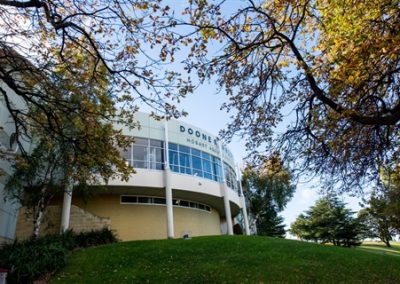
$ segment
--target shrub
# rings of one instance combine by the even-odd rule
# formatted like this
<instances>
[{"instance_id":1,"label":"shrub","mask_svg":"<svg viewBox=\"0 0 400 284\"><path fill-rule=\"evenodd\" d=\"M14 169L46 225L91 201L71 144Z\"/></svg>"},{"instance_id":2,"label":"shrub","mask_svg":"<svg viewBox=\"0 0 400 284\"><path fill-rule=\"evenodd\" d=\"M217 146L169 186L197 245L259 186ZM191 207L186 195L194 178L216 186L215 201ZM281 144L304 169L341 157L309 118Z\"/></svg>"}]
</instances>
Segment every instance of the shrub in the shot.
<instances>
[{"instance_id":1,"label":"shrub","mask_svg":"<svg viewBox=\"0 0 400 284\"><path fill-rule=\"evenodd\" d=\"M75 239L77 248L78 247L87 247L105 244L114 243L118 241L118 240L114 232L106 228L96 231L82 232L78 234L77 234Z\"/></svg>"},{"instance_id":2,"label":"shrub","mask_svg":"<svg viewBox=\"0 0 400 284\"><path fill-rule=\"evenodd\" d=\"M233 231L235 235L243 235L243 230L240 224L236 223L233 227Z\"/></svg>"},{"instance_id":3,"label":"shrub","mask_svg":"<svg viewBox=\"0 0 400 284\"><path fill-rule=\"evenodd\" d=\"M9 270L7 280L10 283L31 283L47 274L58 270L65 266L68 251L71 251L76 248L87 247L116 242L118 241L113 231L105 228L101 230L78 233L74 233L71 229L62 234L47 235L37 239L33 238L23 241L16 241L13 243L5 245L0 248L0 267L4 268Z\"/></svg>"},{"instance_id":4,"label":"shrub","mask_svg":"<svg viewBox=\"0 0 400 284\"><path fill-rule=\"evenodd\" d=\"M35 280L46 274L57 270L65 266L66 263L67 249L63 247L61 243L30 239L22 242L16 242L3 246L0 251L0 266L9 270L7 279L9 283L31 283Z\"/></svg>"}]
</instances>

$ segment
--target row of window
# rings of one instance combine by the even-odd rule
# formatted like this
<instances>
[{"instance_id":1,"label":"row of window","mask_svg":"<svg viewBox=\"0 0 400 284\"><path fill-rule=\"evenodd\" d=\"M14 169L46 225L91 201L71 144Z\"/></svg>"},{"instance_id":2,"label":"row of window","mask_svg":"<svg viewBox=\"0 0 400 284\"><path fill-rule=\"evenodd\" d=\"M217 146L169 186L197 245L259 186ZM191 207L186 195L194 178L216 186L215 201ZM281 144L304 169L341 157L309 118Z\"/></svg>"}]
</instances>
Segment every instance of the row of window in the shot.
<instances>
[{"instance_id":1,"label":"row of window","mask_svg":"<svg viewBox=\"0 0 400 284\"><path fill-rule=\"evenodd\" d=\"M166 203L166 199L162 197L141 196L125 195L121 195L120 198L120 203L123 204L152 204L165 205ZM211 207L210 206L195 202L184 200L177 199L173 199L173 206L190 208L202 210L210 212L211 211Z\"/></svg>"},{"instance_id":2,"label":"row of window","mask_svg":"<svg viewBox=\"0 0 400 284\"><path fill-rule=\"evenodd\" d=\"M160 170L164 170L164 142L162 141L152 139L140 138L134 138L134 143L126 150L121 152L121 155L129 162L132 167L136 168L140 168Z\"/></svg>"},{"instance_id":3,"label":"row of window","mask_svg":"<svg viewBox=\"0 0 400 284\"><path fill-rule=\"evenodd\" d=\"M169 162L171 170L175 172L193 175L209 179L220 182L222 182L222 172L220 159L214 156L199 150L185 146L173 143L169 143Z\"/></svg>"},{"instance_id":4,"label":"row of window","mask_svg":"<svg viewBox=\"0 0 400 284\"><path fill-rule=\"evenodd\" d=\"M169 153L169 165L171 170L175 172L192 175L220 182L222 182L222 169L221 160L217 157L196 149L189 147L173 143L168 143ZM163 141L144 138L134 138L134 143L124 151L121 151L121 155L128 161L133 168L140 168L160 170L164 170L164 156L165 146ZM234 190L238 190L238 185L235 172L233 168L224 162L225 178L227 185Z\"/></svg>"},{"instance_id":5,"label":"row of window","mask_svg":"<svg viewBox=\"0 0 400 284\"><path fill-rule=\"evenodd\" d=\"M240 195L239 186L238 182L236 178L236 174L234 169L226 163L224 161L224 167L225 177L226 183L228 187L239 192L239 196Z\"/></svg>"}]
</instances>

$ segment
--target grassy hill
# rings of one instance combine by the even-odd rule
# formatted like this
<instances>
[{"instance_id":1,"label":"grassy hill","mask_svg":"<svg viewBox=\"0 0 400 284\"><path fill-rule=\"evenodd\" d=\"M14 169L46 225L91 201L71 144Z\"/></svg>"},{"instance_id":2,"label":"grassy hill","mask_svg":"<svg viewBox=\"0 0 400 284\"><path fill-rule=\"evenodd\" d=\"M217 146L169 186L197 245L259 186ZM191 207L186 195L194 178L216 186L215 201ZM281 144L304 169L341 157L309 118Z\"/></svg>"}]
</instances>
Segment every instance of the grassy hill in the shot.
<instances>
[{"instance_id":1,"label":"grassy hill","mask_svg":"<svg viewBox=\"0 0 400 284\"><path fill-rule=\"evenodd\" d=\"M262 237L226 236L200 237L189 240L170 240L126 242L81 250L76 252L70 257L68 266L62 271L54 276L51 283L210 283L400 283L400 256L393 254L370 253L368 248L351 249L320 245L296 241Z\"/></svg>"},{"instance_id":2,"label":"grassy hill","mask_svg":"<svg viewBox=\"0 0 400 284\"><path fill-rule=\"evenodd\" d=\"M358 249L371 252L374 253L384 255L391 255L400 257L400 243L398 242L391 242L391 247L387 247L381 242L364 242L361 246L356 249Z\"/></svg>"}]
</instances>

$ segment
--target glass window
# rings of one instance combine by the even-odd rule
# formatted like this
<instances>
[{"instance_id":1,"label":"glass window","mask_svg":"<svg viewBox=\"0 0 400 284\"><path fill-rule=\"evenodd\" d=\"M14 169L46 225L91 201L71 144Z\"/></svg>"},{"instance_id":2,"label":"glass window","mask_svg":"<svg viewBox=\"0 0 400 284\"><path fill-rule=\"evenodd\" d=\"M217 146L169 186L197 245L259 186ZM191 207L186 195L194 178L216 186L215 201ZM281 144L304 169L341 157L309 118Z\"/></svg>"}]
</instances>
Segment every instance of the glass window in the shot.
<instances>
[{"instance_id":1,"label":"glass window","mask_svg":"<svg viewBox=\"0 0 400 284\"><path fill-rule=\"evenodd\" d=\"M213 175L209 173L205 172L203 174L204 178L211 179L212 180L213 179Z\"/></svg>"},{"instance_id":2,"label":"glass window","mask_svg":"<svg viewBox=\"0 0 400 284\"><path fill-rule=\"evenodd\" d=\"M178 154L178 152L172 151L170 149L169 154L169 161L170 165L179 165Z\"/></svg>"},{"instance_id":3,"label":"glass window","mask_svg":"<svg viewBox=\"0 0 400 284\"><path fill-rule=\"evenodd\" d=\"M202 158L207 160L211 160L211 155L207 153L203 152L202 153Z\"/></svg>"},{"instance_id":4,"label":"glass window","mask_svg":"<svg viewBox=\"0 0 400 284\"><path fill-rule=\"evenodd\" d=\"M135 168L144 168L144 169L148 168L147 163L147 161L135 161L135 159L132 163L132 167Z\"/></svg>"},{"instance_id":5,"label":"glass window","mask_svg":"<svg viewBox=\"0 0 400 284\"><path fill-rule=\"evenodd\" d=\"M192 156L193 173L193 175L201 177L203 177L202 164L201 158L194 156Z\"/></svg>"},{"instance_id":6,"label":"glass window","mask_svg":"<svg viewBox=\"0 0 400 284\"><path fill-rule=\"evenodd\" d=\"M141 196L121 195L120 198L121 203L128 204L152 204L165 205L166 203L166 199L162 197ZM212 209L208 206L200 203L184 200L177 199L173 199L171 203L175 206L185 207L194 209L198 209L208 211Z\"/></svg>"},{"instance_id":7,"label":"glass window","mask_svg":"<svg viewBox=\"0 0 400 284\"><path fill-rule=\"evenodd\" d=\"M155 165L155 169L158 170L164 170L164 163L156 163Z\"/></svg>"},{"instance_id":8,"label":"glass window","mask_svg":"<svg viewBox=\"0 0 400 284\"><path fill-rule=\"evenodd\" d=\"M232 167L230 166L226 163L224 163L225 177L228 188L229 187L232 189L237 189L238 187L236 179L236 174Z\"/></svg>"},{"instance_id":9,"label":"glass window","mask_svg":"<svg viewBox=\"0 0 400 284\"><path fill-rule=\"evenodd\" d=\"M216 182L217 181L222 182L222 170L220 165L216 163L213 163L214 173Z\"/></svg>"},{"instance_id":10,"label":"glass window","mask_svg":"<svg viewBox=\"0 0 400 284\"><path fill-rule=\"evenodd\" d=\"M211 162L208 160L204 160L203 158L202 162L203 166L203 170L208 173L212 173L212 171Z\"/></svg>"},{"instance_id":11,"label":"glass window","mask_svg":"<svg viewBox=\"0 0 400 284\"><path fill-rule=\"evenodd\" d=\"M121 149L119 150L121 157L122 157L127 160L130 161L131 159L131 146L129 146L125 149L127 150Z\"/></svg>"},{"instance_id":12,"label":"glass window","mask_svg":"<svg viewBox=\"0 0 400 284\"><path fill-rule=\"evenodd\" d=\"M159 148L163 148L163 141L158 140L150 139L150 146L159 147Z\"/></svg>"},{"instance_id":13,"label":"glass window","mask_svg":"<svg viewBox=\"0 0 400 284\"><path fill-rule=\"evenodd\" d=\"M164 152L163 149L157 148L153 148L155 149L150 149L154 151L155 151L155 157L156 162L163 163L164 161L164 154L163 156Z\"/></svg>"},{"instance_id":14,"label":"glass window","mask_svg":"<svg viewBox=\"0 0 400 284\"><path fill-rule=\"evenodd\" d=\"M191 176L192 172L192 169L190 168L184 167L180 167L180 171L181 173L190 174Z\"/></svg>"},{"instance_id":15,"label":"glass window","mask_svg":"<svg viewBox=\"0 0 400 284\"><path fill-rule=\"evenodd\" d=\"M192 164L194 169L202 170L202 162L200 158L193 156L192 159Z\"/></svg>"},{"instance_id":16,"label":"glass window","mask_svg":"<svg viewBox=\"0 0 400 284\"><path fill-rule=\"evenodd\" d=\"M201 151L199 150L193 149L193 147L191 152L193 156L201 157Z\"/></svg>"},{"instance_id":17,"label":"glass window","mask_svg":"<svg viewBox=\"0 0 400 284\"><path fill-rule=\"evenodd\" d=\"M147 159L147 147L143 146L139 146L135 145L133 147L133 159L135 160L146 161Z\"/></svg>"},{"instance_id":18,"label":"glass window","mask_svg":"<svg viewBox=\"0 0 400 284\"><path fill-rule=\"evenodd\" d=\"M171 171L202 177L219 182L222 182L222 171L220 159L208 153L189 147L173 143L169 143L169 162ZM159 149L150 145L149 157L150 167L163 168L161 165L163 162L163 152L156 149ZM232 187L234 186L232 181L235 180L235 175L231 176L231 170L228 171L229 165L224 163L226 167L226 177L228 186ZM162 143L151 143L151 145L156 145L162 146ZM156 164L160 162L160 165Z\"/></svg>"},{"instance_id":19,"label":"glass window","mask_svg":"<svg viewBox=\"0 0 400 284\"><path fill-rule=\"evenodd\" d=\"M166 199L164 198L158 198L154 197L153 200L154 204L166 204Z\"/></svg>"},{"instance_id":20,"label":"glass window","mask_svg":"<svg viewBox=\"0 0 400 284\"><path fill-rule=\"evenodd\" d=\"M174 165L170 165L170 169L175 172L178 172L179 174L179 166Z\"/></svg>"},{"instance_id":21,"label":"glass window","mask_svg":"<svg viewBox=\"0 0 400 284\"><path fill-rule=\"evenodd\" d=\"M183 153L179 153L179 165L182 167L186 167L190 168L191 167L190 162L190 156L187 154Z\"/></svg>"},{"instance_id":22,"label":"glass window","mask_svg":"<svg viewBox=\"0 0 400 284\"><path fill-rule=\"evenodd\" d=\"M146 138L141 138L135 137L134 140L134 144L137 145L141 145L148 146L148 139Z\"/></svg>"},{"instance_id":23,"label":"glass window","mask_svg":"<svg viewBox=\"0 0 400 284\"><path fill-rule=\"evenodd\" d=\"M121 203L137 203L137 196L121 196Z\"/></svg>"},{"instance_id":24,"label":"glass window","mask_svg":"<svg viewBox=\"0 0 400 284\"><path fill-rule=\"evenodd\" d=\"M193 169L193 174L194 176L203 177L203 172L201 170Z\"/></svg>"},{"instance_id":25,"label":"glass window","mask_svg":"<svg viewBox=\"0 0 400 284\"><path fill-rule=\"evenodd\" d=\"M179 152L184 153L190 154L190 148L186 146L179 145Z\"/></svg>"},{"instance_id":26,"label":"glass window","mask_svg":"<svg viewBox=\"0 0 400 284\"><path fill-rule=\"evenodd\" d=\"M138 199L138 203L151 203L150 200L150 198L148 197L139 196Z\"/></svg>"},{"instance_id":27,"label":"glass window","mask_svg":"<svg viewBox=\"0 0 400 284\"><path fill-rule=\"evenodd\" d=\"M169 150L173 150L177 151L178 149L178 145L174 143L170 143L168 144L169 146Z\"/></svg>"},{"instance_id":28,"label":"glass window","mask_svg":"<svg viewBox=\"0 0 400 284\"><path fill-rule=\"evenodd\" d=\"M163 146L164 142L157 140L142 138L134 137L134 144L125 151L120 150L121 156L127 160L135 168L140 168L164 170L164 157Z\"/></svg>"},{"instance_id":29,"label":"glass window","mask_svg":"<svg viewBox=\"0 0 400 284\"><path fill-rule=\"evenodd\" d=\"M150 150L149 156L150 158L150 169L156 169L157 162L158 163L163 163L163 149L151 147Z\"/></svg>"},{"instance_id":30,"label":"glass window","mask_svg":"<svg viewBox=\"0 0 400 284\"><path fill-rule=\"evenodd\" d=\"M220 165L220 161L219 158L218 158L214 156L212 156L212 162L218 165Z\"/></svg>"}]
</instances>

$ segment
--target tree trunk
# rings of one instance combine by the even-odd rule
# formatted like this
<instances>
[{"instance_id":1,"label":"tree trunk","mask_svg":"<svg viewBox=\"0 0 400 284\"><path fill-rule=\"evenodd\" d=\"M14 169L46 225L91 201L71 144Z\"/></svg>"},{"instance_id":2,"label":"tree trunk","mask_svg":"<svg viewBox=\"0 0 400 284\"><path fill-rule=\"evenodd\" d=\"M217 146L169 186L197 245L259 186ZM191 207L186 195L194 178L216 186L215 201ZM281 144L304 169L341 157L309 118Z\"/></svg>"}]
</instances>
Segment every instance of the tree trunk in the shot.
<instances>
[{"instance_id":1,"label":"tree trunk","mask_svg":"<svg viewBox=\"0 0 400 284\"><path fill-rule=\"evenodd\" d=\"M45 201L46 186L44 186L41 191L41 195L39 200L37 204L37 208L36 213L34 217L33 223L34 225L33 234L34 238L39 238L40 234L40 230L43 217L46 206Z\"/></svg>"},{"instance_id":2,"label":"tree trunk","mask_svg":"<svg viewBox=\"0 0 400 284\"><path fill-rule=\"evenodd\" d=\"M391 247L390 242L390 241L385 239L384 241L383 239L383 241L387 247Z\"/></svg>"}]
</instances>

